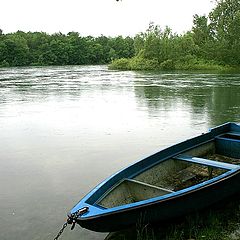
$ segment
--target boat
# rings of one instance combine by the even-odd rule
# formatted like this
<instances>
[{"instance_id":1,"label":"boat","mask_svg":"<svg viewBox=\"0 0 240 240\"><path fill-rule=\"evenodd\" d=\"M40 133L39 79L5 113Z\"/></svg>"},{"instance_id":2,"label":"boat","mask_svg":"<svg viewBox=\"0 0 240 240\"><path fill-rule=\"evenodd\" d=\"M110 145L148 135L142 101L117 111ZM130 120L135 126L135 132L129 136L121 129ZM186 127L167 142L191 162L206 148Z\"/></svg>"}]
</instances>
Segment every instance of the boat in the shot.
<instances>
[{"instance_id":1,"label":"boat","mask_svg":"<svg viewBox=\"0 0 240 240\"><path fill-rule=\"evenodd\" d=\"M171 219L178 218L190 213L198 211L226 198L238 193L240 189L240 124L229 122L211 129L207 132L167 148L139 161L116 173L101 183L89 193L72 209L68 215L70 223L74 222L87 229L99 232L111 232L127 228L136 225L139 221L143 223L171 221Z\"/></svg>"}]
</instances>

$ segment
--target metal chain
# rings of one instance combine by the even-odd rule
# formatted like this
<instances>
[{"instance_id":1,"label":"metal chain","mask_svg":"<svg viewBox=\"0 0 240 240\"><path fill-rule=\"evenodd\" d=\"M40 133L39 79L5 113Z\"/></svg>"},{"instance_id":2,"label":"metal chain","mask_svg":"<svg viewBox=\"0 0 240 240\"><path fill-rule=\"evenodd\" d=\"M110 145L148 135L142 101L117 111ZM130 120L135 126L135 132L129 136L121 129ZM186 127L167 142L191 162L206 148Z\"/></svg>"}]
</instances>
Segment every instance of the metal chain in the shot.
<instances>
[{"instance_id":1,"label":"metal chain","mask_svg":"<svg viewBox=\"0 0 240 240\"><path fill-rule=\"evenodd\" d=\"M72 224L71 229L72 230L74 229L76 222L77 218L82 215L88 211L88 207L84 207L84 208L78 210L70 215L67 220L63 225L62 227L54 239L55 240L59 240L57 239L61 236L68 224Z\"/></svg>"},{"instance_id":2,"label":"metal chain","mask_svg":"<svg viewBox=\"0 0 240 240\"><path fill-rule=\"evenodd\" d=\"M54 239L54 240L58 240L58 239L62 234L64 230L67 226L68 225L68 221L66 222L65 222L60 230Z\"/></svg>"}]
</instances>

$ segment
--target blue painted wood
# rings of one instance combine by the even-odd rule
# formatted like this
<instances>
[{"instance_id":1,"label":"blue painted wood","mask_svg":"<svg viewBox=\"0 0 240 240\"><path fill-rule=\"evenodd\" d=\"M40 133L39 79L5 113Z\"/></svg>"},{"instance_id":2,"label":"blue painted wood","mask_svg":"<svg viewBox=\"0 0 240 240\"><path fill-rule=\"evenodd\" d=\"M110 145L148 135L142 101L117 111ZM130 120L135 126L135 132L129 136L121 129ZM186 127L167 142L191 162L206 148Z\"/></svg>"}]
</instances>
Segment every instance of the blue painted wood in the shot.
<instances>
[{"instance_id":1,"label":"blue painted wood","mask_svg":"<svg viewBox=\"0 0 240 240\"><path fill-rule=\"evenodd\" d=\"M240 132L236 132L232 131L228 133L232 135L235 136L240 136Z\"/></svg>"},{"instance_id":2,"label":"blue painted wood","mask_svg":"<svg viewBox=\"0 0 240 240\"><path fill-rule=\"evenodd\" d=\"M215 138L216 144L216 152L220 154L228 156L234 158L240 158L240 135L235 132L234 134L227 134L221 135Z\"/></svg>"},{"instance_id":3,"label":"blue painted wood","mask_svg":"<svg viewBox=\"0 0 240 240\"><path fill-rule=\"evenodd\" d=\"M209 132L187 140L157 152L152 155L145 158L114 174L96 187L88 194L71 210L70 214L84 207L89 207L89 211L77 219L77 223L83 227L95 231L106 232L118 230L133 225L144 215L144 222L164 221L187 214L193 211L199 210L234 194L240 190L240 171L238 165L217 162L210 160L192 156L184 157L180 155L185 152L210 142L215 142L217 153L240 158L239 140L235 139L230 139L222 136L227 134L240 135L240 125L235 123L227 123L220 126L210 129ZM218 176L187 188L175 192L141 201L110 208L104 208L97 205L97 201L110 189L120 181L125 178L130 179L160 163L166 160L177 156L182 157L182 160L199 164L226 169L226 172Z\"/></svg>"},{"instance_id":4,"label":"blue painted wood","mask_svg":"<svg viewBox=\"0 0 240 240\"><path fill-rule=\"evenodd\" d=\"M223 162L219 162L207 159L200 158L196 157L187 156L183 155L180 155L174 158L175 159L185 161L186 161L203 165L213 167L225 169L230 170L236 169L240 169L240 166L238 165L231 164Z\"/></svg>"}]
</instances>

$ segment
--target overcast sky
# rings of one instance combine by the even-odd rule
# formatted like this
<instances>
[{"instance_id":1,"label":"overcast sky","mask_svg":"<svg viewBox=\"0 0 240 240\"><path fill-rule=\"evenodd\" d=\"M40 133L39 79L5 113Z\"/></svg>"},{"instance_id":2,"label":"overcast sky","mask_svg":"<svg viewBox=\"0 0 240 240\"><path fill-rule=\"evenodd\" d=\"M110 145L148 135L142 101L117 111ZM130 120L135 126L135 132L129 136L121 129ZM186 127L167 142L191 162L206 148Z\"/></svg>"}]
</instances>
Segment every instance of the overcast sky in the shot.
<instances>
[{"instance_id":1,"label":"overcast sky","mask_svg":"<svg viewBox=\"0 0 240 240\"><path fill-rule=\"evenodd\" d=\"M115 36L119 35L128 36L133 36L141 31L145 31L151 21L163 27L167 25L172 28L173 32L182 33L191 29L193 16L195 14L208 14L214 6L211 0L123 0L118 2L114 0L0 0L0 28L5 33L14 32L18 30L27 31L43 31L51 34L58 32L66 34L71 31L79 32L83 36L91 35L98 36L102 34L106 36Z\"/></svg>"}]
</instances>

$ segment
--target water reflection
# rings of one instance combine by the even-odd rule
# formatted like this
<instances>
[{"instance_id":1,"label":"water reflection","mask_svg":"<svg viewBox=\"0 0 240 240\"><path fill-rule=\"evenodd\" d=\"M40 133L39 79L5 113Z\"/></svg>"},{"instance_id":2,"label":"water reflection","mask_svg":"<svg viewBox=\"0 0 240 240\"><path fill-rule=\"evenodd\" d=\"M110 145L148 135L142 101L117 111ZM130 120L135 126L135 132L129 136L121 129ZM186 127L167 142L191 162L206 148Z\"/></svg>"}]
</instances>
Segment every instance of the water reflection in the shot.
<instances>
[{"instance_id":1,"label":"water reflection","mask_svg":"<svg viewBox=\"0 0 240 240\"><path fill-rule=\"evenodd\" d=\"M196 115L201 119L203 114L207 120L212 125L220 124L227 121L239 121L240 117L239 111L240 109L240 75L238 74L233 75L227 74L223 75L219 74L183 73L178 74L148 74L145 76L140 74L136 76L135 85L135 90L137 98L141 99L140 104L146 102L150 114L154 116L159 113L159 109L165 111L170 108L176 107L177 103L182 103L182 107L186 109L194 115Z\"/></svg>"},{"instance_id":2,"label":"water reflection","mask_svg":"<svg viewBox=\"0 0 240 240\"><path fill-rule=\"evenodd\" d=\"M106 66L71 66L67 67L27 68L0 69L0 139L1 143L0 156L0 185L1 189L0 208L0 239L10 240L15 239L51 239L65 220L66 214L79 199L98 183L114 172L141 158L154 152L164 147L205 131L210 127L228 121L239 121L240 99L240 75L228 75L193 73L150 73L109 71ZM77 227L74 232L66 230L64 239L103 239L107 234L94 233Z\"/></svg>"}]
</instances>

